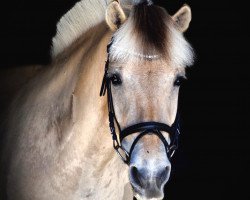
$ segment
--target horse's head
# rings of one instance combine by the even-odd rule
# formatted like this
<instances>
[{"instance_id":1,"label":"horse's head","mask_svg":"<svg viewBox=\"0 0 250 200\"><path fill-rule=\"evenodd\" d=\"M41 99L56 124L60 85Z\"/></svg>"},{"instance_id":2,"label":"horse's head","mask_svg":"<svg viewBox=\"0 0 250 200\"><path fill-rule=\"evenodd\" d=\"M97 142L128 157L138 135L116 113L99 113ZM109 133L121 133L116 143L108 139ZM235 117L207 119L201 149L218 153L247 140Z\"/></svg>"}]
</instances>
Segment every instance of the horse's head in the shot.
<instances>
[{"instance_id":1,"label":"horse's head","mask_svg":"<svg viewBox=\"0 0 250 200\"><path fill-rule=\"evenodd\" d=\"M112 43L109 49L109 63L106 74L108 83L109 109L111 113L115 113L114 119L120 128L120 134L121 146L124 151L128 153L129 176L131 184L138 199L163 199L163 188L169 178L171 169L170 156L172 144L176 138L176 129L172 125L176 125L177 108L179 87L182 81L185 77L185 66L191 65L193 61L193 50L184 38L182 33L187 29L191 18L191 12L189 7L185 5L173 16L169 16L163 8L145 3L138 4L133 7L127 19L125 14L118 2L115 1L109 5L106 15L106 20L113 33Z\"/></svg>"}]
</instances>

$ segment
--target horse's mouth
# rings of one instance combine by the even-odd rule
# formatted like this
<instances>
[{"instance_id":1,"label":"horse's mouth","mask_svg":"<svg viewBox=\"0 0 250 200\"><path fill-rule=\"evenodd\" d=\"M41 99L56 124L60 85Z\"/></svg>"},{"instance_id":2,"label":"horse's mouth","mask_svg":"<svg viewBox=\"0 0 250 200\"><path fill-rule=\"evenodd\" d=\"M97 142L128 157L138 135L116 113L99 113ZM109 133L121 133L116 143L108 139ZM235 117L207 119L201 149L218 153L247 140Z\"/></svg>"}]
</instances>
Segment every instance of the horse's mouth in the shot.
<instances>
[{"instance_id":1,"label":"horse's mouth","mask_svg":"<svg viewBox=\"0 0 250 200\"><path fill-rule=\"evenodd\" d=\"M139 190L135 188L132 186L134 194L134 197L138 200L162 200L164 197L164 193L162 191L150 189L149 190L145 189L143 189Z\"/></svg>"},{"instance_id":2,"label":"horse's mouth","mask_svg":"<svg viewBox=\"0 0 250 200\"><path fill-rule=\"evenodd\" d=\"M149 198L145 197L140 195L138 193L134 195L137 200L161 200L165 197L163 196L164 197L154 198L155 197Z\"/></svg>"}]
</instances>

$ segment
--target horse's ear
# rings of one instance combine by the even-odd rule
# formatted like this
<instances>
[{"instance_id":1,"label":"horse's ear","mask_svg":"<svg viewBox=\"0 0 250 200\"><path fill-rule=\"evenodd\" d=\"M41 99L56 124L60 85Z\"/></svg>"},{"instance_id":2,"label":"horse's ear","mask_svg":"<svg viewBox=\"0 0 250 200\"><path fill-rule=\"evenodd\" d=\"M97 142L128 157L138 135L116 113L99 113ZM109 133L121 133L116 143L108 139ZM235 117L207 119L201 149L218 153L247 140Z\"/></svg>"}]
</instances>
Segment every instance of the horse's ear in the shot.
<instances>
[{"instance_id":1,"label":"horse's ear","mask_svg":"<svg viewBox=\"0 0 250 200\"><path fill-rule=\"evenodd\" d=\"M116 31L124 22L126 20L126 16L118 1L112 1L108 6L106 10L106 22L112 31Z\"/></svg>"},{"instance_id":2,"label":"horse's ear","mask_svg":"<svg viewBox=\"0 0 250 200\"><path fill-rule=\"evenodd\" d=\"M190 22L192 17L191 12L191 8L187 5L186 4L182 6L172 17L172 18L175 22L177 26L178 30L182 31L180 32L184 32L188 29L189 25Z\"/></svg>"}]
</instances>

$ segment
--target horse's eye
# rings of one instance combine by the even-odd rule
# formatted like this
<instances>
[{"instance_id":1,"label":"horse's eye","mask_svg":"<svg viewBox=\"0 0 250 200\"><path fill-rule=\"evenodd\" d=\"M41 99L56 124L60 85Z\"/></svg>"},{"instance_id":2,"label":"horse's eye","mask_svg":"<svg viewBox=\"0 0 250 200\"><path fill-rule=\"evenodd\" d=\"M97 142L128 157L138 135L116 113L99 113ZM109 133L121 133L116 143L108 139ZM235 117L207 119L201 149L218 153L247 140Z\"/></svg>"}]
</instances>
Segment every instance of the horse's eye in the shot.
<instances>
[{"instance_id":1,"label":"horse's eye","mask_svg":"<svg viewBox=\"0 0 250 200\"><path fill-rule=\"evenodd\" d=\"M123 84L122 83L121 79L119 74L113 74L110 78L113 85L116 86Z\"/></svg>"},{"instance_id":2,"label":"horse's eye","mask_svg":"<svg viewBox=\"0 0 250 200\"><path fill-rule=\"evenodd\" d=\"M178 76L174 82L174 86L178 86L177 87L179 86L186 80L185 77L181 76Z\"/></svg>"}]
</instances>

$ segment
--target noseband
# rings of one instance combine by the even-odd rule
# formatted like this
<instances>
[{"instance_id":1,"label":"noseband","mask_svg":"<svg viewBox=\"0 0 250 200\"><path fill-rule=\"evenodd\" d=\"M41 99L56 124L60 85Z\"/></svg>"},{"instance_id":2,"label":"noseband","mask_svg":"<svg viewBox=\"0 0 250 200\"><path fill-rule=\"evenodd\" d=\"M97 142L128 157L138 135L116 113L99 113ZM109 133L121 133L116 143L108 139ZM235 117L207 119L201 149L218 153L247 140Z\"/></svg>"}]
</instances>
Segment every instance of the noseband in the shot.
<instances>
[{"instance_id":1,"label":"noseband","mask_svg":"<svg viewBox=\"0 0 250 200\"><path fill-rule=\"evenodd\" d=\"M107 60L105 66L105 70L101 88L100 92L100 96L104 96L107 90L107 95L109 115L109 125L112 136L113 142L113 146L116 151L123 161L124 163L129 164L133 150L138 142L142 137L146 135L153 134L157 135L163 143L165 147L166 153L169 159L172 157L175 151L178 147L178 139L180 132L179 122L179 118L178 111L174 123L170 126L166 124L152 121L139 123L133 125L126 128L122 130L116 117L114 107L112 95L111 84L111 80L108 76L108 71L110 56L110 49L113 40L107 45ZM138 133L140 134L135 138L128 153L122 146L122 142L124 138L134 133ZM170 136L170 143L169 145L162 133L162 131L167 132ZM116 126L119 132L119 141L116 131ZM124 151L124 155L120 152Z\"/></svg>"}]
</instances>

